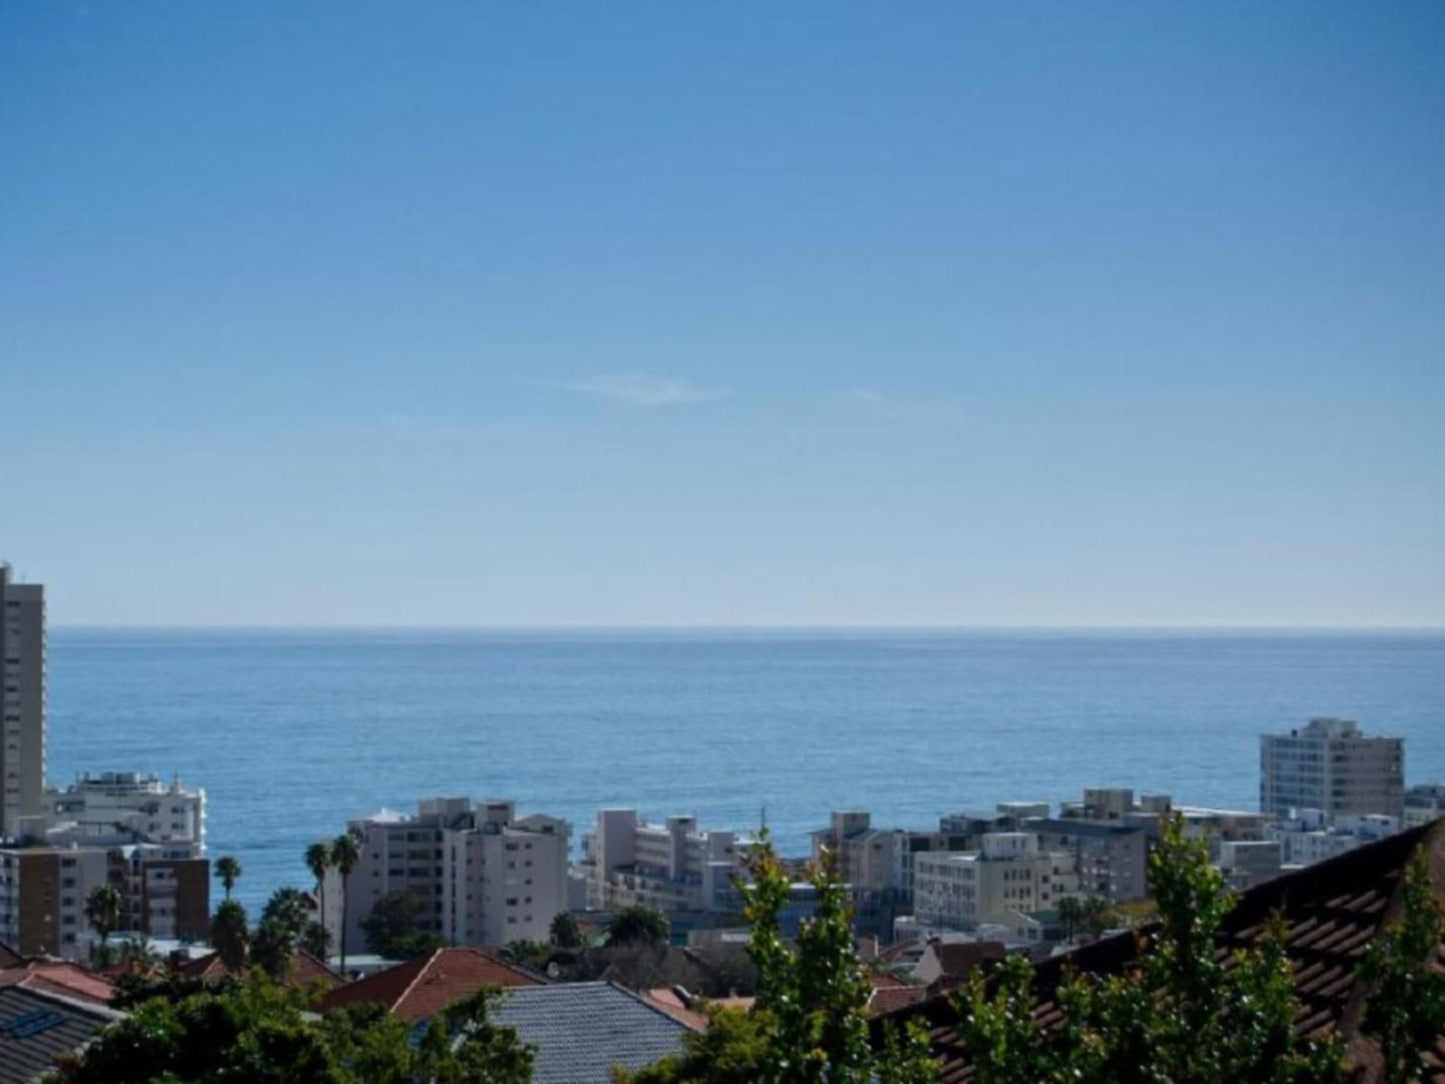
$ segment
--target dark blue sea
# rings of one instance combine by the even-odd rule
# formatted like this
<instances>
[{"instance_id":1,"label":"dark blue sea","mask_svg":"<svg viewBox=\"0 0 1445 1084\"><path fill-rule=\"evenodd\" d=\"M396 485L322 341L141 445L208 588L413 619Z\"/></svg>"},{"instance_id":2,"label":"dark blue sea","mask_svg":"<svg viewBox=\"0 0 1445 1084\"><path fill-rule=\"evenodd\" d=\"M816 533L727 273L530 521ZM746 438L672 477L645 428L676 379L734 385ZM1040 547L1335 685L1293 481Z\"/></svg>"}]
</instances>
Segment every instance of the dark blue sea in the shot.
<instances>
[{"instance_id":1,"label":"dark blue sea","mask_svg":"<svg viewBox=\"0 0 1445 1084\"><path fill-rule=\"evenodd\" d=\"M578 835L601 805L635 805L651 818L690 811L707 826L753 828L763 812L785 850L799 851L832 808L868 807L882 825L931 826L940 814L1010 799L1065 799L1094 784L1173 792L1178 801L1252 808L1257 801L1258 734L1326 714L1354 717L1368 730L1405 736L1407 782L1445 779L1445 635L1438 633L1255 633L832 631L790 632L359 632L58 630L50 638L50 773L60 783L82 770L132 769L180 776L208 791L210 854L235 853L245 869L237 894L251 908L282 883L306 884L303 848L380 805L410 810L421 795L512 796L522 809L566 816Z\"/></svg>"}]
</instances>

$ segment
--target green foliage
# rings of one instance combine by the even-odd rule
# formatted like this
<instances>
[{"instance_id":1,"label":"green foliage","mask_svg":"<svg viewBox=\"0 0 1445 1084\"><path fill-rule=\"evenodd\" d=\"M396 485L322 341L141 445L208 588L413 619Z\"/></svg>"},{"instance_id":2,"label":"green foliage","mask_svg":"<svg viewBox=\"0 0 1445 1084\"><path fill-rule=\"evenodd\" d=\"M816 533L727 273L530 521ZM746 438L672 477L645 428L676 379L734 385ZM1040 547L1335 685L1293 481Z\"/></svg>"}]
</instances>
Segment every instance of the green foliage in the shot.
<instances>
[{"instance_id":1,"label":"green foliage","mask_svg":"<svg viewBox=\"0 0 1445 1084\"><path fill-rule=\"evenodd\" d=\"M331 846L329 860L331 866L337 869L342 878L342 908L340 934L340 968L344 975L346 969L348 916L349 908L349 876L361 859L357 839L348 832L336 837Z\"/></svg>"},{"instance_id":2,"label":"green foliage","mask_svg":"<svg viewBox=\"0 0 1445 1084\"><path fill-rule=\"evenodd\" d=\"M613 1070L614 1084L753 1084L761 1078L772 1028L772 1020L766 1010L750 1012L725 1008L708 1008L709 1026L705 1032L684 1035L684 1053L665 1057L656 1063L631 1073L621 1069Z\"/></svg>"},{"instance_id":3,"label":"green foliage","mask_svg":"<svg viewBox=\"0 0 1445 1084\"><path fill-rule=\"evenodd\" d=\"M1422 851L1408 866L1403 891L1403 910L1398 920L1388 925L1371 949L1362 970L1362 977L1372 985L1373 992L1365 1025L1379 1043L1384 1064L1384 1084L1405 1084L1410 1081L1428 1079L1424 1057L1445 1030L1445 976L1430 966L1445 936L1445 921L1434 897L1427 857Z\"/></svg>"},{"instance_id":4,"label":"green foliage","mask_svg":"<svg viewBox=\"0 0 1445 1084\"><path fill-rule=\"evenodd\" d=\"M583 942L581 928L575 916L570 911L561 911L555 915L550 925L550 935L552 943L561 948L572 949L580 947Z\"/></svg>"},{"instance_id":5,"label":"green foliage","mask_svg":"<svg viewBox=\"0 0 1445 1084\"><path fill-rule=\"evenodd\" d=\"M1223 1080L1263 1084L1329 1084L1347 1079L1337 1043L1300 1043L1292 1028L1296 1007L1281 927L1272 922L1256 947L1236 952L1231 967L1215 954L1216 934L1234 901L1225 890L1223 876L1210 865L1205 841L1185 839L1178 818L1165 823L1160 844L1150 859L1149 880L1162 923L1156 942L1135 971L1106 978L1071 976L1056 993L1066 1021L1061 1031L1045 1032L1034 1017L1033 969L1022 957L1010 957L989 981L977 976L956 1003L963 1019L961 1030L981 1084L1035 1084L1039 1082L1118 1084L1214 1084Z\"/></svg>"},{"instance_id":6,"label":"green foliage","mask_svg":"<svg viewBox=\"0 0 1445 1084\"><path fill-rule=\"evenodd\" d=\"M662 944L668 940L669 926L666 917L659 911L640 905L626 908L618 913L608 928L606 945L612 947L629 944Z\"/></svg>"},{"instance_id":7,"label":"green foliage","mask_svg":"<svg viewBox=\"0 0 1445 1084\"><path fill-rule=\"evenodd\" d=\"M249 951L250 939L248 919L244 908L238 901L226 899L218 907L211 924L211 942L228 970L238 972L245 965Z\"/></svg>"},{"instance_id":8,"label":"green foliage","mask_svg":"<svg viewBox=\"0 0 1445 1084\"><path fill-rule=\"evenodd\" d=\"M324 961L329 957L332 939L329 933L320 922L310 921L301 935L300 943L303 948L317 958Z\"/></svg>"},{"instance_id":9,"label":"green foliage","mask_svg":"<svg viewBox=\"0 0 1445 1084\"><path fill-rule=\"evenodd\" d=\"M135 1006L130 1016L108 1028L80 1055L62 1069L62 1079L73 1084L221 1084L227 1080L261 1084L412 1084L416 1081L453 1084L523 1084L530 1079L533 1051L519 1042L513 1030L491 1026L487 1017L499 994L485 990L435 1018L420 1044L412 1045L409 1026L374 1006L355 1007L316 1019L306 1016L304 998L255 972L244 984L176 997L157 996Z\"/></svg>"},{"instance_id":10,"label":"green foliage","mask_svg":"<svg viewBox=\"0 0 1445 1084\"><path fill-rule=\"evenodd\" d=\"M110 934L119 927L122 916L122 896L115 886L107 884L97 886L88 894L84 907L84 914L89 925L100 938L99 957L101 963L108 962L108 941Z\"/></svg>"},{"instance_id":11,"label":"green foliage","mask_svg":"<svg viewBox=\"0 0 1445 1084\"><path fill-rule=\"evenodd\" d=\"M214 874L222 883L226 899L229 900L236 881L240 878L243 869L238 859L231 855L224 855L216 860Z\"/></svg>"},{"instance_id":12,"label":"green foliage","mask_svg":"<svg viewBox=\"0 0 1445 1084\"><path fill-rule=\"evenodd\" d=\"M393 891L379 898L361 925L369 952L392 959L404 959L430 952L446 944L439 936L418 930L418 922L424 910L423 901L413 893L405 891Z\"/></svg>"},{"instance_id":13,"label":"green foliage","mask_svg":"<svg viewBox=\"0 0 1445 1084\"><path fill-rule=\"evenodd\" d=\"M738 884L752 932L748 950L758 970L757 1007L767 1025L760 1078L770 1084L862 1084L876 1075L895 1084L933 1079L933 1064L916 1049L912 1034L876 1059L870 1045L866 1011L868 986L854 947L851 908L847 892L830 854L809 871L816 898L813 917L803 924L795 947L782 938L780 916L789 899L791 879L766 834L748 859L751 882Z\"/></svg>"}]
</instances>

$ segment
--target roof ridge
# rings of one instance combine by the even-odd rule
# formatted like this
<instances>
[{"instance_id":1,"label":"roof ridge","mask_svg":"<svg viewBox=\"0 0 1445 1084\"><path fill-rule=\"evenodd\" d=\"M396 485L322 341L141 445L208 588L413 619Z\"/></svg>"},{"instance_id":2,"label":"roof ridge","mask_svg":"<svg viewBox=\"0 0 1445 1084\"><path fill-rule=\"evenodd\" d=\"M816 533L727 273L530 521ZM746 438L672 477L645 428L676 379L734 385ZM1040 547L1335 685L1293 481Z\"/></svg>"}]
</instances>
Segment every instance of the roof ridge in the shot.
<instances>
[{"instance_id":1,"label":"roof ridge","mask_svg":"<svg viewBox=\"0 0 1445 1084\"><path fill-rule=\"evenodd\" d=\"M640 994L611 980L598 980L597 984L609 986L622 992L649 1010L673 1023L683 1024L677 1017L663 1009L658 1005Z\"/></svg>"},{"instance_id":2,"label":"roof ridge","mask_svg":"<svg viewBox=\"0 0 1445 1084\"><path fill-rule=\"evenodd\" d=\"M388 1013L394 1013L407 997L429 971L433 963L445 948L441 947L432 951L418 969L417 973L401 992L391 1003L388 1007ZM406 967L406 962L397 966ZM384 972L379 972L378 976L386 974Z\"/></svg>"}]
</instances>

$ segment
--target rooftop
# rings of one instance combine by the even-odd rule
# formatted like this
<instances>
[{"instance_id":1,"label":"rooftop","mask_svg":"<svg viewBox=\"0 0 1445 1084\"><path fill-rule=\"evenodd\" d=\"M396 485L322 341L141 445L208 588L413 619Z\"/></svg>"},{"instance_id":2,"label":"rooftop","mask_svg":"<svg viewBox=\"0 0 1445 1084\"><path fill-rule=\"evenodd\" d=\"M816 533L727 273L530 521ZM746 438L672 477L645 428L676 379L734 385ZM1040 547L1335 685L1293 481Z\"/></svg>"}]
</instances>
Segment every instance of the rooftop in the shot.
<instances>
[{"instance_id":1,"label":"rooftop","mask_svg":"<svg viewBox=\"0 0 1445 1084\"><path fill-rule=\"evenodd\" d=\"M543 984L546 978L530 970L504 961L479 950L467 948L441 948L429 954L419 956L373 975L333 989L319 1002L318 1009L324 1013L348 1005L373 1003L383 1005L392 1015L409 1022L425 1020L485 986L522 987Z\"/></svg>"}]
</instances>

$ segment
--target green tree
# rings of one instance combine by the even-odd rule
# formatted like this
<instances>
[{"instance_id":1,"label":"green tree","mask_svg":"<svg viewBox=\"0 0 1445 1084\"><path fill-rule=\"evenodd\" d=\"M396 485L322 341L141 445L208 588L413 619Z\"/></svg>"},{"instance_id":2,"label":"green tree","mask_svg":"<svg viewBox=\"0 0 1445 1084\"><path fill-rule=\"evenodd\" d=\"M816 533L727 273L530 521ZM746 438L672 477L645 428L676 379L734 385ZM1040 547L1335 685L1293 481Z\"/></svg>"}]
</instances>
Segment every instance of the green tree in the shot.
<instances>
[{"instance_id":1,"label":"green tree","mask_svg":"<svg viewBox=\"0 0 1445 1084\"><path fill-rule=\"evenodd\" d=\"M310 922L310 909L304 894L295 888L287 886L276 890L266 904L251 940L251 954L253 961L275 979L284 978L290 967L296 947Z\"/></svg>"},{"instance_id":2,"label":"green tree","mask_svg":"<svg viewBox=\"0 0 1445 1084\"><path fill-rule=\"evenodd\" d=\"M1097 939L1117 922L1117 917L1107 901L1099 897L1091 896L1081 902L1079 917L1082 925L1088 932L1092 938Z\"/></svg>"},{"instance_id":3,"label":"green tree","mask_svg":"<svg viewBox=\"0 0 1445 1084\"><path fill-rule=\"evenodd\" d=\"M340 938L340 970L345 974L347 949L347 932L349 905L349 878L360 858L357 840L349 833L342 833L332 844L330 858L331 865L337 869L342 879L342 908Z\"/></svg>"},{"instance_id":4,"label":"green tree","mask_svg":"<svg viewBox=\"0 0 1445 1084\"><path fill-rule=\"evenodd\" d=\"M1011 957L990 979L978 975L954 1001L962 1019L960 1037L969 1050L979 1084L1017 1084L1043 1082L1098 1084L1211 1084L1222 1081L1246 1081L1252 1084L1328 1084L1346 1079L1338 1044L1303 1042L1294 1036L1293 1023L1297 1008L1280 925L1272 921L1254 947L1236 951L1231 961L1216 953L1217 934L1234 901L1225 890L1223 875L1210 865L1205 841L1185 839L1179 818L1165 822L1160 843L1149 862L1149 880L1161 921L1155 942L1135 969L1114 977L1071 976L1055 994L1065 1018L1061 1030L1044 1031L1035 1015L1032 967L1021 957Z\"/></svg>"},{"instance_id":5,"label":"green tree","mask_svg":"<svg viewBox=\"0 0 1445 1084\"><path fill-rule=\"evenodd\" d=\"M1083 901L1074 896L1064 896L1058 903L1056 910L1060 921L1064 928L1066 940L1071 940L1081 927L1083 923L1084 915Z\"/></svg>"},{"instance_id":6,"label":"green tree","mask_svg":"<svg viewBox=\"0 0 1445 1084\"><path fill-rule=\"evenodd\" d=\"M556 914L550 924L550 935L552 943L560 948L571 949L581 947L583 939L580 926L575 916L569 911L561 911Z\"/></svg>"},{"instance_id":7,"label":"green tree","mask_svg":"<svg viewBox=\"0 0 1445 1084\"><path fill-rule=\"evenodd\" d=\"M316 841L305 850L304 860L315 881L320 921L324 924L326 915L325 906L325 876L331 865L332 848L325 841Z\"/></svg>"},{"instance_id":8,"label":"green tree","mask_svg":"<svg viewBox=\"0 0 1445 1084\"><path fill-rule=\"evenodd\" d=\"M120 892L113 884L97 885L88 895L84 907L85 917L92 930L100 937L99 960L102 964L109 962L108 938L121 924L123 899Z\"/></svg>"},{"instance_id":9,"label":"green tree","mask_svg":"<svg viewBox=\"0 0 1445 1084\"><path fill-rule=\"evenodd\" d=\"M307 952L323 961L329 958L331 946L331 935L320 922L311 921L307 925L301 936L300 944Z\"/></svg>"},{"instance_id":10,"label":"green tree","mask_svg":"<svg viewBox=\"0 0 1445 1084\"><path fill-rule=\"evenodd\" d=\"M425 905L416 894L404 890L390 892L378 899L361 925L369 952L392 959L405 959L435 950L445 944L442 938L420 930L419 924Z\"/></svg>"},{"instance_id":11,"label":"green tree","mask_svg":"<svg viewBox=\"0 0 1445 1084\"><path fill-rule=\"evenodd\" d=\"M226 900L230 899L235 884L239 879L242 873L242 868L238 859L232 855L223 855L216 860L215 867L215 876L222 882Z\"/></svg>"},{"instance_id":12,"label":"green tree","mask_svg":"<svg viewBox=\"0 0 1445 1084\"><path fill-rule=\"evenodd\" d=\"M771 1031L771 1016L765 1011L748 1012L727 1008L708 1008L709 1027L703 1032L690 1032L683 1037L683 1054L665 1056L654 1064L632 1072L621 1069L613 1069L614 1084L752 1084L761 1079Z\"/></svg>"},{"instance_id":13,"label":"green tree","mask_svg":"<svg viewBox=\"0 0 1445 1084\"><path fill-rule=\"evenodd\" d=\"M136 1006L129 1016L104 1030L55 1077L71 1084L175 1084L182 1081L207 1082L244 1081L248 1084L409 1084L415 1080L441 1084L522 1084L530 1079L533 1050L518 1041L514 1030L491 1025L488 1015L499 994L486 990L435 1017L420 1044L411 1043L411 1027L376 1006L354 1007L317 1019L307 1016L305 996L274 983L257 970L244 983L215 990L201 990L175 998L156 996Z\"/></svg>"},{"instance_id":14,"label":"green tree","mask_svg":"<svg viewBox=\"0 0 1445 1084\"><path fill-rule=\"evenodd\" d=\"M1403 888L1403 908L1397 920L1389 924L1371 948L1360 973L1373 989L1365 1026L1378 1041L1384 1065L1384 1084L1399 1084L1428 1079L1426 1055L1445 1032L1445 975L1431 966L1445 940L1445 920L1434 897L1427 854L1422 850L1408 866Z\"/></svg>"},{"instance_id":15,"label":"green tree","mask_svg":"<svg viewBox=\"0 0 1445 1084\"><path fill-rule=\"evenodd\" d=\"M635 905L619 911L608 928L606 944L610 947L631 944L641 944L656 945L665 943L669 936L669 927L666 917L657 910L639 905Z\"/></svg>"},{"instance_id":16,"label":"green tree","mask_svg":"<svg viewBox=\"0 0 1445 1084\"><path fill-rule=\"evenodd\" d=\"M210 935L212 945L216 950L224 966L233 973L238 972L245 966L250 940L248 919L244 908L238 901L227 899L220 904L212 919Z\"/></svg>"}]
</instances>

